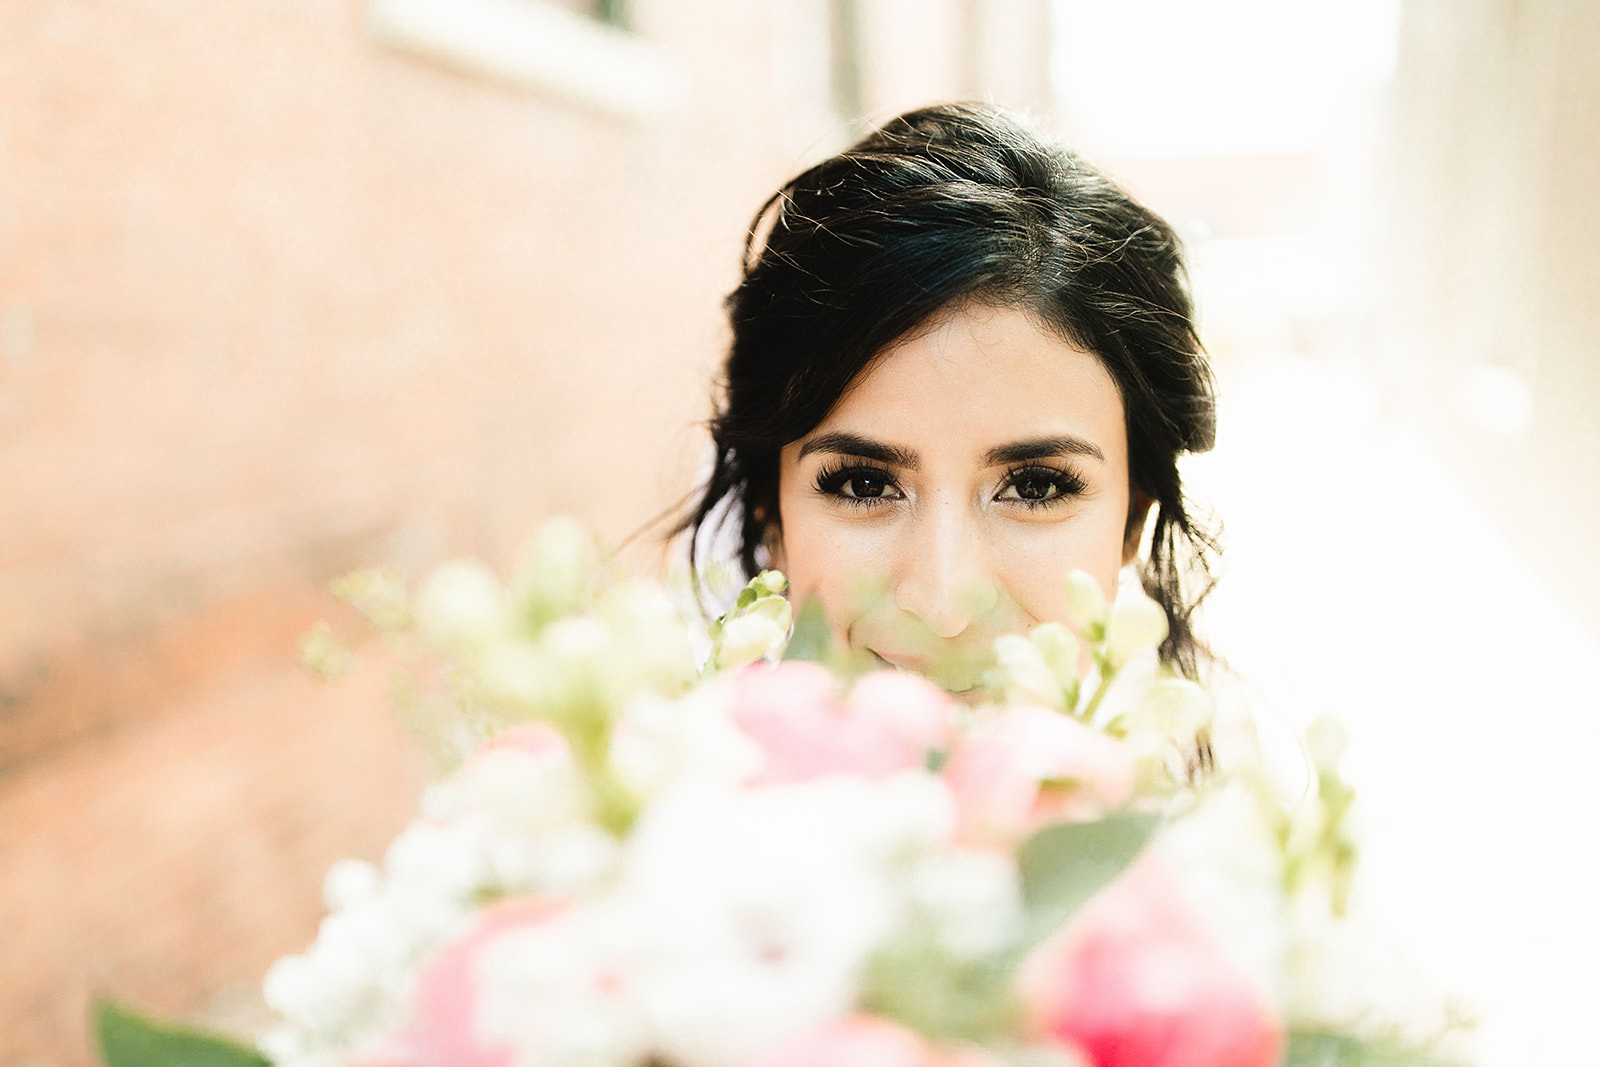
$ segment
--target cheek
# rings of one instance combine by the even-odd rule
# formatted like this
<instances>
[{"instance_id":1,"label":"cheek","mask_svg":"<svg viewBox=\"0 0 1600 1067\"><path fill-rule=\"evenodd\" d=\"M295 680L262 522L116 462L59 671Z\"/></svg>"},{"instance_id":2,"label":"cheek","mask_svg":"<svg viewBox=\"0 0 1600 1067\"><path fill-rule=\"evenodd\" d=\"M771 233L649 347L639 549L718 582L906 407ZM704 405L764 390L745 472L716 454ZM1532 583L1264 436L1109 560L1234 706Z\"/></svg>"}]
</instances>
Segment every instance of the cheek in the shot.
<instances>
[{"instance_id":1,"label":"cheek","mask_svg":"<svg viewBox=\"0 0 1600 1067\"><path fill-rule=\"evenodd\" d=\"M797 488L780 480L779 507L781 531L773 561L790 581L789 597L797 610L811 597L819 598L836 638L843 639L850 627L850 592L864 574L869 574L883 560L862 544L859 533L821 513L816 501L809 499L804 487Z\"/></svg>"},{"instance_id":2,"label":"cheek","mask_svg":"<svg viewBox=\"0 0 1600 1067\"><path fill-rule=\"evenodd\" d=\"M1123 556L1125 518L1114 504L1093 516L1036 531L1026 531L1007 540L996 553L996 576L1030 624L1049 621L1064 622L1068 616L1065 576L1072 570L1085 571L1098 582L1109 601L1115 597Z\"/></svg>"},{"instance_id":3,"label":"cheek","mask_svg":"<svg viewBox=\"0 0 1600 1067\"><path fill-rule=\"evenodd\" d=\"M803 526L792 532L786 527L784 541L784 571L790 582L790 598L797 610L812 596L820 601L835 637L843 642L857 622L861 604L869 595L868 590L875 578L882 581L885 555L862 544L859 538L829 534L828 530Z\"/></svg>"}]
</instances>

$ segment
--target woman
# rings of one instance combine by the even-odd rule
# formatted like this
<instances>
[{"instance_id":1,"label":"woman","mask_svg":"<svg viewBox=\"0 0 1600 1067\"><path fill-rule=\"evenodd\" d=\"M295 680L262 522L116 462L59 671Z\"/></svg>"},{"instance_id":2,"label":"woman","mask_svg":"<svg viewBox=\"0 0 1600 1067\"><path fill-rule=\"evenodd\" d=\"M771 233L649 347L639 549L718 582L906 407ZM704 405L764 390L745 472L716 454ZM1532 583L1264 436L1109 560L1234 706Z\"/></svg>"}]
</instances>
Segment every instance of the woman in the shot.
<instances>
[{"instance_id":1,"label":"woman","mask_svg":"<svg viewBox=\"0 0 1600 1067\"><path fill-rule=\"evenodd\" d=\"M1147 591L1164 607L1171 628L1161 654L1172 667L1194 677L1201 654L1189 618L1207 589L1211 540L1188 514L1176 465L1179 454L1208 450L1215 434L1212 375L1197 338L1177 240L1168 225L1081 161L1001 111L977 105L945 105L909 112L785 184L760 211L748 239L743 277L727 301L733 338L712 430L717 457L706 488L686 524L700 557L704 530L729 520L736 528L739 560L749 574L766 563L786 571L796 603L816 595L838 640L897 667L948 666L940 680L951 690L969 688L994 635L1067 616L1066 572L1086 570L1111 594L1122 566L1135 563ZM875 575L889 584L879 597L859 593Z\"/></svg>"}]
</instances>

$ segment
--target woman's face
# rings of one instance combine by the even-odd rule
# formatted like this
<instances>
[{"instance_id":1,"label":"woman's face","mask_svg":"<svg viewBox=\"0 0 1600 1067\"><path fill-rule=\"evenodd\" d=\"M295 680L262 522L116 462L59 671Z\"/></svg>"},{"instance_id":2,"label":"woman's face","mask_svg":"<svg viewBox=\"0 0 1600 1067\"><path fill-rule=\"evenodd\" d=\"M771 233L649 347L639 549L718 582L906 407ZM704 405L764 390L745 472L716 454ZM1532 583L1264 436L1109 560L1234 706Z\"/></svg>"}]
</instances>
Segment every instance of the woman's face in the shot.
<instances>
[{"instance_id":1,"label":"woman's face","mask_svg":"<svg viewBox=\"0 0 1600 1067\"><path fill-rule=\"evenodd\" d=\"M953 691L972 687L995 635L1067 618L1065 577L1071 569L1087 571L1112 595L1119 569L1136 551L1141 522L1131 523L1126 427L1118 387L1097 357L1067 343L1022 309L963 304L940 314L928 327L889 349L849 390L815 430L781 450L779 476L780 527L773 560L789 576L794 603L818 597L837 640L898 667L928 672Z\"/></svg>"}]
</instances>

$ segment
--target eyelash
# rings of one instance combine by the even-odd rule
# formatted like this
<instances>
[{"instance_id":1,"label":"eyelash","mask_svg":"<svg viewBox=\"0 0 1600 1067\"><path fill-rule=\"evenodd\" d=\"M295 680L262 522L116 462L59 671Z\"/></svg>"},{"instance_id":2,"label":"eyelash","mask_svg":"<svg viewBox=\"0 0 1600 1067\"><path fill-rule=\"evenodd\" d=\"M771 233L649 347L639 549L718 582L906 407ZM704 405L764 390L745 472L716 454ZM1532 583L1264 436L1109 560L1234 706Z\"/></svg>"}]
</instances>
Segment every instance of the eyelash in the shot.
<instances>
[{"instance_id":1,"label":"eyelash","mask_svg":"<svg viewBox=\"0 0 1600 1067\"><path fill-rule=\"evenodd\" d=\"M1000 494L1028 482L1045 482L1054 495L1044 499L1034 499L1018 496L1007 501L1021 504L1029 510L1052 507L1085 493L1088 488L1084 480L1071 470L1039 465L1023 465L1008 470L1000 487ZM816 492L852 507L874 508L897 498L880 496L873 497L849 495L843 492L845 486L858 478L870 478L883 482L886 490L899 488L893 476L883 468L842 461L823 467L818 473L815 483Z\"/></svg>"}]
</instances>

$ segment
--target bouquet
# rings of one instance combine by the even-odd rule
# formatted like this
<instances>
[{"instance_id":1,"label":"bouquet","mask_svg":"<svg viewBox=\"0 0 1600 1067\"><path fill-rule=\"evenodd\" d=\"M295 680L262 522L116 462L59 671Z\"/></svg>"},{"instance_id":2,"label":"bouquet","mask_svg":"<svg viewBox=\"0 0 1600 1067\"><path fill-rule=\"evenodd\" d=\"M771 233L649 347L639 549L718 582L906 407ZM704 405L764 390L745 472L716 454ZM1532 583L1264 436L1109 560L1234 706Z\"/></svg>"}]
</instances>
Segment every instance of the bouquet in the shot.
<instances>
[{"instance_id":1,"label":"bouquet","mask_svg":"<svg viewBox=\"0 0 1600 1067\"><path fill-rule=\"evenodd\" d=\"M1230 1067L1421 1062L1428 1034L1406 1029L1405 1005L1375 1002L1387 961L1348 904L1356 854L1337 726L1323 721L1310 733L1318 783L1307 797L1282 799L1249 753L1216 758L1208 692L1157 665L1166 622L1158 606L1131 592L1108 604L1087 575L1068 576L1073 618L998 639L980 698L957 701L919 675L866 667L831 645L819 611L791 608L780 573L761 573L711 628L708 652L660 584L615 580L581 527L559 520L541 529L524 564L506 583L475 562L446 563L410 595L388 575L352 575L340 591L382 627L428 649L462 757L378 863L340 861L323 881L328 913L313 944L270 969L263 994L280 1019L245 1057L286 1067L1000 1067ZM206 1038L154 1026L107 1005L101 1015L102 1046L114 1067L135 1062L125 1050ZM321 632L307 649L323 667L339 655Z\"/></svg>"}]
</instances>

